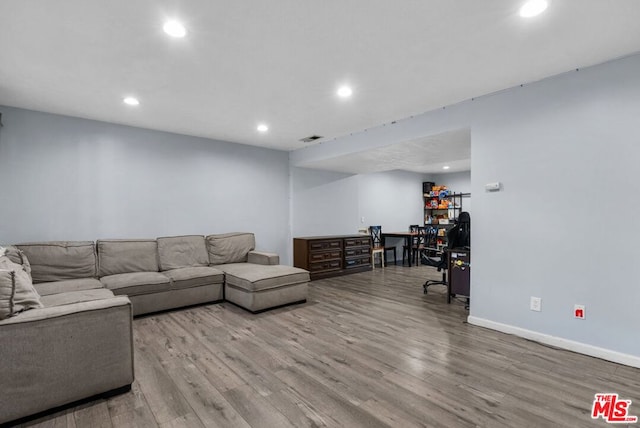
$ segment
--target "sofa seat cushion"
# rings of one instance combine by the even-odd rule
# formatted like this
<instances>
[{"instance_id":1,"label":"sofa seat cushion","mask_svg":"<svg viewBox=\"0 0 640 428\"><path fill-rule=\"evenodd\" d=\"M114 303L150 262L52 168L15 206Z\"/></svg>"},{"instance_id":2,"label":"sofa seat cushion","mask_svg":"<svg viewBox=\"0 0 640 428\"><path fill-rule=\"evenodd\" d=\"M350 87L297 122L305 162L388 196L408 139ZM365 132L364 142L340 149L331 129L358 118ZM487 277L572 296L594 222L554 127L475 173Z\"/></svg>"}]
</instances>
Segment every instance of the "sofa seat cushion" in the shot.
<instances>
[{"instance_id":1,"label":"sofa seat cushion","mask_svg":"<svg viewBox=\"0 0 640 428\"><path fill-rule=\"evenodd\" d=\"M163 274L172 280L172 288L180 289L212 284L220 284L224 282L224 272L214 267L184 267L163 272Z\"/></svg>"},{"instance_id":2,"label":"sofa seat cushion","mask_svg":"<svg viewBox=\"0 0 640 428\"><path fill-rule=\"evenodd\" d=\"M97 289L93 289L74 291L43 296L42 296L41 301L45 307L51 307L92 301L97 300L106 299L114 297L113 292L104 288Z\"/></svg>"},{"instance_id":3,"label":"sofa seat cushion","mask_svg":"<svg viewBox=\"0 0 640 428\"><path fill-rule=\"evenodd\" d=\"M41 296L84 290L99 289L103 287L100 281L94 278L86 278L82 279L75 279L34 284L34 287Z\"/></svg>"},{"instance_id":4,"label":"sofa seat cushion","mask_svg":"<svg viewBox=\"0 0 640 428\"><path fill-rule=\"evenodd\" d=\"M306 270L289 266L279 265L259 265L248 263L235 263L216 266L219 269L225 272L225 282L230 285L244 289L252 292L296 284L309 282L309 274Z\"/></svg>"},{"instance_id":5,"label":"sofa seat cushion","mask_svg":"<svg viewBox=\"0 0 640 428\"><path fill-rule=\"evenodd\" d=\"M111 275L103 277L100 280L103 286L114 292L115 295L137 295L153 293L169 290L171 287L169 278L161 273L157 272L135 272L133 273L127 273Z\"/></svg>"}]
</instances>

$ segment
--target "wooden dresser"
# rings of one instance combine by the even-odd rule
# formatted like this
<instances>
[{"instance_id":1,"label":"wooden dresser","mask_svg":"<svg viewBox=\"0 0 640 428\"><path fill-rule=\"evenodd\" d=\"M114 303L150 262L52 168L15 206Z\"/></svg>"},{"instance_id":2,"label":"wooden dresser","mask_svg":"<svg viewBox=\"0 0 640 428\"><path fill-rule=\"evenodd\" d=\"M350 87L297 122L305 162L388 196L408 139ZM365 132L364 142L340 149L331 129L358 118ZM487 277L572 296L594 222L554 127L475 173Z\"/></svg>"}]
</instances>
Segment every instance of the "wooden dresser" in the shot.
<instances>
[{"instance_id":1,"label":"wooden dresser","mask_svg":"<svg viewBox=\"0 0 640 428\"><path fill-rule=\"evenodd\" d=\"M308 270L310 274L311 280L371 270L371 238L366 235L339 235L337 236L325 236L303 237L294 238L293 242L294 258L294 266Z\"/></svg>"}]
</instances>

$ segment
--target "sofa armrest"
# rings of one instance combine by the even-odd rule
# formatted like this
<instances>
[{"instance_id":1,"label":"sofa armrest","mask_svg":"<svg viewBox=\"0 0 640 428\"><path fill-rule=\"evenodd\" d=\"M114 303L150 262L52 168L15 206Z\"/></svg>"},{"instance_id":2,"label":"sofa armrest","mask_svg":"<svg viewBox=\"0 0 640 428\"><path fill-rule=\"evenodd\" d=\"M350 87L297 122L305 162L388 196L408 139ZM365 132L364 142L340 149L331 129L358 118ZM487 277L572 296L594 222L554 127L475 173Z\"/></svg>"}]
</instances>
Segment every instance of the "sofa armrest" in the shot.
<instances>
[{"instance_id":1,"label":"sofa armrest","mask_svg":"<svg viewBox=\"0 0 640 428\"><path fill-rule=\"evenodd\" d=\"M250 251L248 254L248 263L258 264L265 265L279 265L279 255L275 253L258 251Z\"/></svg>"},{"instance_id":2,"label":"sofa armrest","mask_svg":"<svg viewBox=\"0 0 640 428\"><path fill-rule=\"evenodd\" d=\"M0 424L4 423L99 394L130 385L134 381L132 319L132 308L129 298L123 296L105 299L30 310L0 322L0 378L3 386L0 390Z\"/></svg>"}]
</instances>

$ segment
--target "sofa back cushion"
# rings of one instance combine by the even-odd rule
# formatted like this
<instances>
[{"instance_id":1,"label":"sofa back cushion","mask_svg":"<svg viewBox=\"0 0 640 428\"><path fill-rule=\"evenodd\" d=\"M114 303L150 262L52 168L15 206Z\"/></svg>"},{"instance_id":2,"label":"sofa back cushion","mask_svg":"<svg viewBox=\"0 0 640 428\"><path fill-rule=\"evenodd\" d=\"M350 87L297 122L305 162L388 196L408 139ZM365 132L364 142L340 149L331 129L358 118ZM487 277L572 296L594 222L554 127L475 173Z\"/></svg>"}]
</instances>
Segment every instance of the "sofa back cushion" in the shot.
<instances>
[{"instance_id":1,"label":"sofa back cushion","mask_svg":"<svg viewBox=\"0 0 640 428\"><path fill-rule=\"evenodd\" d=\"M40 301L40 297L34 288L31 279L23 267L19 264L13 263L7 256L0 256L0 320L5 319L25 310L44 307Z\"/></svg>"},{"instance_id":2,"label":"sofa back cushion","mask_svg":"<svg viewBox=\"0 0 640 428\"><path fill-rule=\"evenodd\" d=\"M28 259L23 251L14 246L6 246L4 249L7 257L14 263L21 265L29 275L31 278L31 267Z\"/></svg>"},{"instance_id":3,"label":"sofa back cushion","mask_svg":"<svg viewBox=\"0 0 640 428\"><path fill-rule=\"evenodd\" d=\"M95 245L90 241L51 241L49 242L41 242L17 244L16 247L21 250L28 260L31 268L31 276L34 283L59 281L72 279L96 277L97 271Z\"/></svg>"},{"instance_id":4,"label":"sofa back cushion","mask_svg":"<svg viewBox=\"0 0 640 428\"><path fill-rule=\"evenodd\" d=\"M186 267L197 267L208 266L209 262L204 236L198 235L189 235L185 236L163 237L157 239L159 266L161 271L164 271Z\"/></svg>"},{"instance_id":5,"label":"sofa back cushion","mask_svg":"<svg viewBox=\"0 0 640 428\"><path fill-rule=\"evenodd\" d=\"M253 233L234 232L225 234L213 235L206 236L207 249L209 257L209 263L213 265L221 264L247 262L249 252L255 249L255 237Z\"/></svg>"},{"instance_id":6,"label":"sofa back cushion","mask_svg":"<svg viewBox=\"0 0 640 428\"><path fill-rule=\"evenodd\" d=\"M157 248L157 244L156 240L150 240L121 239L117 240L97 240L98 266L98 276L102 277L115 274L139 272L158 272Z\"/></svg>"}]
</instances>

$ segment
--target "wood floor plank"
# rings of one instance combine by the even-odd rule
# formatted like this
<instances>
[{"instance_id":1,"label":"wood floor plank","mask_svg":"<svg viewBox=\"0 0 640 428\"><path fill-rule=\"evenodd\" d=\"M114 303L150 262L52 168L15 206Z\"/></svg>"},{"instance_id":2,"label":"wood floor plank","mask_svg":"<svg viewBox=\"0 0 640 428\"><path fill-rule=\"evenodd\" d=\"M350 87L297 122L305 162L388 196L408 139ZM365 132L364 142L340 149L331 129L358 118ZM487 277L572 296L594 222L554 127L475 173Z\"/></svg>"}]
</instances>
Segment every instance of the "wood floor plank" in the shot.
<instances>
[{"instance_id":1,"label":"wood floor plank","mask_svg":"<svg viewBox=\"0 0 640 428\"><path fill-rule=\"evenodd\" d=\"M287 388L269 395L264 399L287 418L295 427L320 428L329 426L325 417L314 407L298 398L295 393Z\"/></svg>"},{"instance_id":2,"label":"wood floor plank","mask_svg":"<svg viewBox=\"0 0 640 428\"><path fill-rule=\"evenodd\" d=\"M256 395L256 391L248 385L244 385L224 392L224 396L233 406L236 410L248 423L251 427L269 427L294 428L294 425L280 412L274 407L262 395Z\"/></svg>"},{"instance_id":3,"label":"wood floor plank","mask_svg":"<svg viewBox=\"0 0 640 428\"><path fill-rule=\"evenodd\" d=\"M193 410L195 414L206 427L248 427L250 426L235 409L224 397L221 392L214 387L194 364L187 364L180 366L173 366L167 369L169 374Z\"/></svg>"},{"instance_id":4,"label":"wood floor plank","mask_svg":"<svg viewBox=\"0 0 640 428\"><path fill-rule=\"evenodd\" d=\"M153 346L153 339L147 339L147 344L140 338L145 334L138 334L135 341L136 345L135 354L135 366L140 388L158 424L162 425L178 419L193 412L191 408L168 374L161 361L166 361L171 357L157 353L159 348Z\"/></svg>"},{"instance_id":5,"label":"wood floor plank","mask_svg":"<svg viewBox=\"0 0 640 428\"><path fill-rule=\"evenodd\" d=\"M388 427L388 425L370 413L354 404L337 392L309 376L296 368L292 367L278 372L277 375L284 383L286 383L299 399L317 409L323 415L329 426L376 427Z\"/></svg>"},{"instance_id":6,"label":"wood floor plank","mask_svg":"<svg viewBox=\"0 0 640 428\"><path fill-rule=\"evenodd\" d=\"M25 426L74 428L83 426L146 427L403 427L512 427L599 426L589 414L595 392L618 392L622 398L633 400L632 414L640 414L640 370L554 348L503 333L467 324L463 300L447 304L445 287L432 287L426 295L421 292L425 279L440 279L434 268L390 266L384 269L311 282L308 302L253 315L229 303L198 306L134 319L134 347L136 379L130 392L34 420Z\"/></svg>"},{"instance_id":7,"label":"wood floor plank","mask_svg":"<svg viewBox=\"0 0 640 428\"><path fill-rule=\"evenodd\" d=\"M112 428L112 423L109 414L109 410L105 400L101 399L91 403L81 405L76 408L74 412L75 424L79 427Z\"/></svg>"},{"instance_id":8,"label":"wood floor plank","mask_svg":"<svg viewBox=\"0 0 640 428\"><path fill-rule=\"evenodd\" d=\"M42 417L20 425L21 427L42 428L76 428L74 413L74 409L71 408Z\"/></svg>"},{"instance_id":9,"label":"wood floor plank","mask_svg":"<svg viewBox=\"0 0 640 428\"><path fill-rule=\"evenodd\" d=\"M130 392L112 397L106 401L109 410L109 414L114 428L126 428L147 427L152 428L157 427L157 423L147 402L136 380L133 384Z\"/></svg>"},{"instance_id":10,"label":"wood floor plank","mask_svg":"<svg viewBox=\"0 0 640 428\"><path fill-rule=\"evenodd\" d=\"M179 417L170 421L164 422L159 425L160 428L182 428L186 427L201 428L206 428L205 426L196 415L192 413L187 414Z\"/></svg>"}]
</instances>

